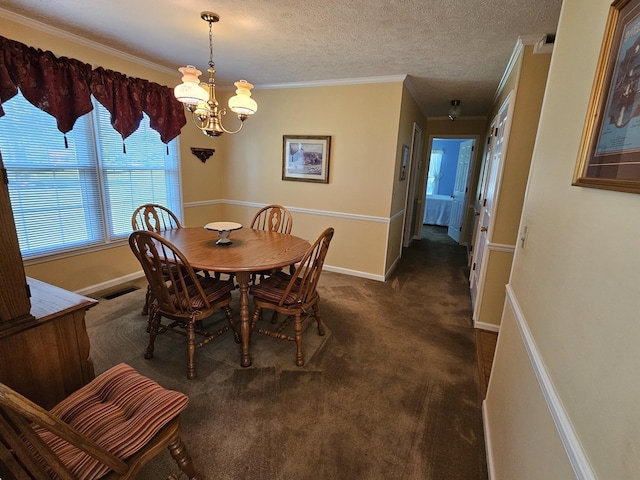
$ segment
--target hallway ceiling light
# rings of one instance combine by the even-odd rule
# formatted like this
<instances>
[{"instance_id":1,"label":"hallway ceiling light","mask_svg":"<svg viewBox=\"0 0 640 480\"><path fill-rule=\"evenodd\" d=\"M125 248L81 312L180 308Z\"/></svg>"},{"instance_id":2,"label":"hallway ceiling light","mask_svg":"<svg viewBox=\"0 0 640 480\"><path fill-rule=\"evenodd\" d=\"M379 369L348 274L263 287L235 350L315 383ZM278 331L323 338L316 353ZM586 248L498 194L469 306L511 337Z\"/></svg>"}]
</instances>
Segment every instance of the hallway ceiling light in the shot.
<instances>
[{"instance_id":1,"label":"hallway ceiling light","mask_svg":"<svg viewBox=\"0 0 640 480\"><path fill-rule=\"evenodd\" d=\"M460 116L461 110L460 104L460 100L452 100L451 102L451 106L448 113L448 117L453 121L459 116Z\"/></svg>"},{"instance_id":2,"label":"hallway ceiling light","mask_svg":"<svg viewBox=\"0 0 640 480\"><path fill-rule=\"evenodd\" d=\"M218 137L223 133L234 134L240 131L246 119L257 111L257 103L251 97L250 89L254 86L245 80L240 80L234 83L236 87L236 95L230 98L228 103L229 109L235 113L240 121L240 126L234 131L227 130L223 125L221 117L227 113L225 108L218 110L218 104L215 91L215 66L213 58L212 24L219 21L219 16L215 13L206 11L201 13L201 18L209 23L209 52L208 83L200 83L199 76L203 73L193 66L189 65L178 69L182 74L182 83L174 88L174 94L177 99L184 104L191 114L195 125L206 135L213 137Z\"/></svg>"}]
</instances>

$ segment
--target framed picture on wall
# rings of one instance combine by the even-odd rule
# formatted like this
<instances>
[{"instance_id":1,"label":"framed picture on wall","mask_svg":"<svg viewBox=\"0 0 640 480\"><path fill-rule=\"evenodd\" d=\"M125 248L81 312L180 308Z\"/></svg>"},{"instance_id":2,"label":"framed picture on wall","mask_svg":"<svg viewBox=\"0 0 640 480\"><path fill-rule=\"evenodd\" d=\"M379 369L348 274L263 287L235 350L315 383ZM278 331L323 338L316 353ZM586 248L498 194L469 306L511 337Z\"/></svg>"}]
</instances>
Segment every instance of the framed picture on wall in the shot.
<instances>
[{"instance_id":1,"label":"framed picture on wall","mask_svg":"<svg viewBox=\"0 0 640 480\"><path fill-rule=\"evenodd\" d=\"M400 180L402 181L406 179L407 168L409 155L409 148L407 145L403 145L402 150L402 161L400 173Z\"/></svg>"},{"instance_id":2,"label":"framed picture on wall","mask_svg":"<svg viewBox=\"0 0 640 480\"><path fill-rule=\"evenodd\" d=\"M590 100L572 185L629 192L640 193L640 0L615 0L610 9Z\"/></svg>"},{"instance_id":3,"label":"framed picture on wall","mask_svg":"<svg viewBox=\"0 0 640 480\"><path fill-rule=\"evenodd\" d=\"M331 136L293 135L283 135L283 153L282 180L322 183L329 183L330 146Z\"/></svg>"}]
</instances>

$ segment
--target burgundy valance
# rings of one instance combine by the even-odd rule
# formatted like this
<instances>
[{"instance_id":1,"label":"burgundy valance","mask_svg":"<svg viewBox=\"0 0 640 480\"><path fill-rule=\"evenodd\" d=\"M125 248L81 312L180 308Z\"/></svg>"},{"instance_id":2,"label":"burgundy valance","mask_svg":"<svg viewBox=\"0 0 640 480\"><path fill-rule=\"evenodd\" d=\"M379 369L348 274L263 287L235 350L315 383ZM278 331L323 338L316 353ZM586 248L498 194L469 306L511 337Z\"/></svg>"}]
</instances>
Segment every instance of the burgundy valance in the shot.
<instances>
[{"instance_id":1,"label":"burgundy valance","mask_svg":"<svg viewBox=\"0 0 640 480\"><path fill-rule=\"evenodd\" d=\"M111 125L125 139L138 128L143 112L149 116L151 128L159 132L162 142L167 143L177 136L186 122L182 104L175 99L172 89L146 80L132 77L100 67L92 70L91 65L66 57L57 58L52 52L33 48L0 36L0 116L5 115L1 104L16 95L18 88L30 103L56 118L58 129L63 133L70 131L78 118L92 110L91 93L111 113Z\"/></svg>"}]
</instances>

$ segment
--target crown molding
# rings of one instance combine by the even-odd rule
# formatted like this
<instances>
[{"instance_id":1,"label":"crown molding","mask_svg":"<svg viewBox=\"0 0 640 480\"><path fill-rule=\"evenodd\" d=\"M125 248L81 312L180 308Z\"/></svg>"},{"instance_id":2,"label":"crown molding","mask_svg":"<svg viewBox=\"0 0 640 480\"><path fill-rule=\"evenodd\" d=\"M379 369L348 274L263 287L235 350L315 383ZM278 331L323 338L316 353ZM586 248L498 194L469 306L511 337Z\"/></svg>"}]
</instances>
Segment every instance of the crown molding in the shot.
<instances>
[{"instance_id":1,"label":"crown molding","mask_svg":"<svg viewBox=\"0 0 640 480\"><path fill-rule=\"evenodd\" d=\"M296 88L318 87L335 86L355 85L364 84L395 83L403 83L408 75L404 74L402 75L354 78L338 79L308 81L283 83L261 84L256 84L254 88L257 89L273 89Z\"/></svg>"},{"instance_id":2,"label":"crown molding","mask_svg":"<svg viewBox=\"0 0 640 480\"><path fill-rule=\"evenodd\" d=\"M546 35L536 34L519 36L511 56L504 73L499 83L494 96L494 103L498 98L505 84L517 62L519 56L526 45L534 45L534 53L546 53L538 46L546 41Z\"/></svg>"},{"instance_id":3,"label":"crown molding","mask_svg":"<svg viewBox=\"0 0 640 480\"><path fill-rule=\"evenodd\" d=\"M168 75L177 76L177 69L171 69L130 54L121 51L104 45L81 36L74 34L13 12L0 8L0 17L34 29L93 49L156 71Z\"/></svg>"}]
</instances>

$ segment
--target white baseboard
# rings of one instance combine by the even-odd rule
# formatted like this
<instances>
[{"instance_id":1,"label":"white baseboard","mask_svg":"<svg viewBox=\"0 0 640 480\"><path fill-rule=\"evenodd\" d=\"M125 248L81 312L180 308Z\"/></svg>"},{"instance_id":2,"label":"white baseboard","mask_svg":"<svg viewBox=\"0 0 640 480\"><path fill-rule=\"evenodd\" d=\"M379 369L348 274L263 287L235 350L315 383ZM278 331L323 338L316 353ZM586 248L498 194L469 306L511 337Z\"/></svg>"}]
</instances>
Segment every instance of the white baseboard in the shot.
<instances>
[{"instance_id":1,"label":"white baseboard","mask_svg":"<svg viewBox=\"0 0 640 480\"><path fill-rule=\"evenodd\" d=\"M140 271L130 274L126 275L104 282L97 284L92 285L76 291L75 293L88 296L93 293L110 288L132 281L137 280L145 275L141 269Z\"/></svg>"},{"instance_id":2,"label":"white baseboard","mask_svg":"<svg viewBox=\"0 0 640 480\"><path fill-rule=\"evenodd\" d=\"M485 451L487 463L488 471L488 479L491 480L495 477L493 455L493 449L491 441L492 437L489 430L489 423L487 417L486 404L486 400L482 402L482 408L483 428L485 440Z\"/></svg>"},{"instance_id":3,"label":"white baseboard","mask_svg":"<svg viewBox=\"0 0 640 480\"><path fill-rule=\"evenodd\" d=\"M90 294L120 285L132 281L138 280L144 276L144 271L139 271L104 282L86 287L74 292L81 295L91 296ZM384 282L385 278L380 275L376 275L364 272L327 265L325 264L322 269L336 273L375 280Z\"/></svg>"},{"instance_id":4,"label":"white baseboard","mask_svg":"<svg viewBox=\"0 0 640 480\"><path fill-rule=\"evenodd\" d=\"M324 264L323 270L357 277L370 279L385 282L385 276L373 274L366 272L359 271L343 268Z\"/></svg>"}]
</instances>

